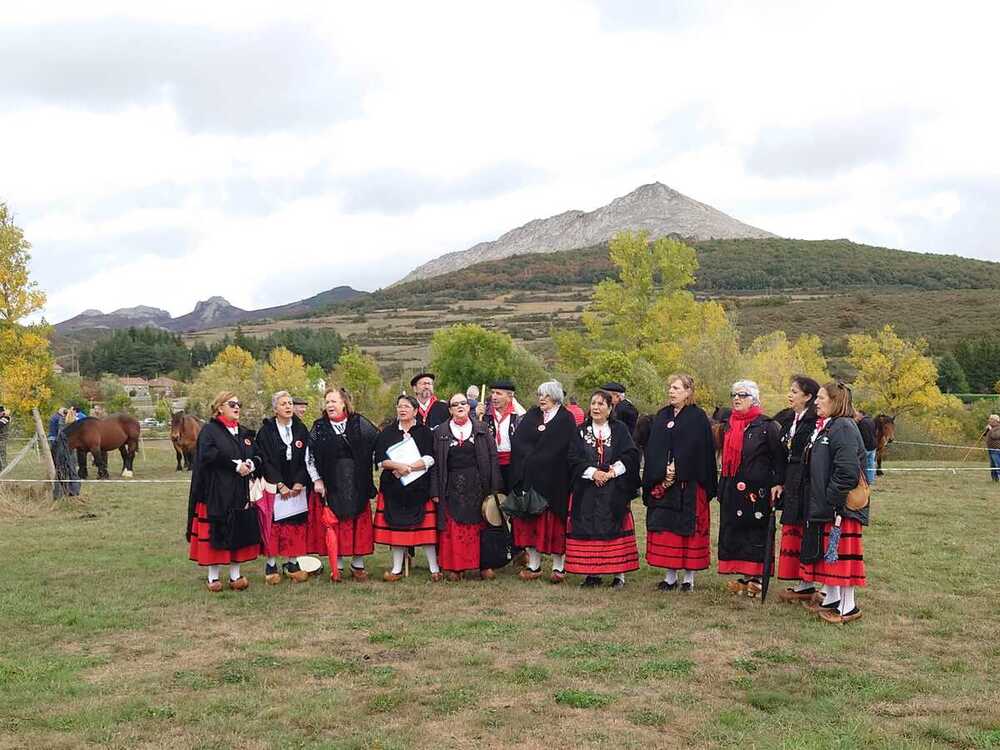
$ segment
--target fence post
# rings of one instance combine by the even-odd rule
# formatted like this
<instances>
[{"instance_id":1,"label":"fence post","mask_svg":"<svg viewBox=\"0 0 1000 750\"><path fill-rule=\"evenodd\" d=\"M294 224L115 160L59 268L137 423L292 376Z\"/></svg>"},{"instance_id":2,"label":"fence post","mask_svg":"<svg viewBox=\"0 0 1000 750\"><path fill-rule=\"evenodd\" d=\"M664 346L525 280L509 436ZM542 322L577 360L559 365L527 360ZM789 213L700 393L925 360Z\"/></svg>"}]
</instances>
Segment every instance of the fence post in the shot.
<instances>
[{"instance_id":1,"label":"fence post","mask_svg":"<svg viewBox=\"0 0 1000 750\"><path fill-rule=\"evenodd\" d=\"M56 470L45 430L39 413L37 408L32 408L32 415L34 420L36 433L48 479L53 481L49 483L49 490L50 496L54 496L54 482L57 478Z\"/></svg>"}]
</instances>

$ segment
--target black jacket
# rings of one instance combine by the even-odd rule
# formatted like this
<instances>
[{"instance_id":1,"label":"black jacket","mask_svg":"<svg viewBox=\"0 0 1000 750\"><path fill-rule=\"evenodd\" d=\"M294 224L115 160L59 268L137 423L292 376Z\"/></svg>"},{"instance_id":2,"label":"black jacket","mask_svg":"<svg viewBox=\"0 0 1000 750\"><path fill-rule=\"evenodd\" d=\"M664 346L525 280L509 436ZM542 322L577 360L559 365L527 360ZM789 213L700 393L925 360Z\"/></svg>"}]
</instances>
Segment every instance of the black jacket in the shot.
<instances>
[{"instance_id":1,"label":"black jacket","mask_svg":"<svg viewBox=\"0 0 1000 750\"><path fill-rule=\"evenodd\" d=\"M190 529L197 502L205 502L211 533L210 543L213 548L235 550L260 541L256 510L249 501L250 474L242 478L237 472L233 461L251 459L258 470L263 462L261 456L255 453L252 432L240 426L235 437L218 419L210 419L199 433L189 495L187 535L190 539Z\"/></svg>"},{"instance_id":2,"label":"black jacket","mask_svg":"<svg viewBox=\"0 0 1000 750\"><path fill-rule=\"evenodd\" d=\"M255 438L256 451L262 460L262 465L258 467L258 473L268 482L275 485L280 482L290 488L297 483L309 487L310 480L305 461L305 455L309 437L309 430L297 417L292 417L292 430L291 460L286 459L286 446L281 437L276 420L271 418L265 419Z\"/></svg>"},{"instance_id":3,"label":"black jacket","mask_svg":"<svg viewBox=\"0 0 1000 750\"><path fill-rule=\"evenodd\" d=\"M597 446L589 418L578 430L569 452L573 497L571 515L571 537L577 539L613 539L622 536L622 523L639 488L639 453L626 426L616 419L609 420L610 438L604 449L603 461L599 461ZM618 460L625 466L625 473L599 487L591 480L582 476L590 466L607 472Z\"/></svg>"},{"instance_id":4,"label":"black jacket","mask_svg":"<svg viewBox=\"0 0 1000 750\"><path fill-rule=\"evenodd\" d=\"M429 409L425 420L418 409L416 417L417 422L426 426L431 430L440 424L449 420L451 416L447 401L435 400Z\"/></svg>"},{"instance_id":5,"label":"black jacket","mask_svg":"<svg viewBox=\"0 0 1000 750\"><path fill-rule=\"evenodd\" d=\"M786 450L787 462L784 491L776 506L782 511L781 524L801 524L803 519L803 501L806 479L804 473L803 454L815 429L817 418L814 408L810 406L802 415L796 425L792 419L782 425L781 440ZM791 434L792 425L795 424L795 433Z\"/></svg>"},{"instance_id":6,"label":"black jacket","mask_svg":"<svg viewBox=\"0 0 1000 750\"><path fill-rule=\"evenodd\" d=\"M494 414L491 408L487 408L482 421L486 426L495 439L496 431L497 427ZM513 441L513 436L516 431L517 426L523 416L515 412L511 412L508 422L508 440Z\"/></svg>"},{"instance_id":7,"label":"black jacket","mask_svg":"<svg viewBox=\"0 0 1000 750\"><path fill-rule=\"evenodd\" d=\"M624 423L628 430L630 435L634 433L639 416L637 408L631 402L624 398L612 409L611 418L616 419Z\"/></svg>"},{"instance_id":8,"label":"black jacket","mask_svg":"<svg viewBox=\"0 0 1000 750\"><path fill-rule=\"evenodd\" d=\"M717 480L716 451L709 418L699 406L691 405L683 408L675 418L673 406L663 407L654 417L644 454L643 499L648 504L651 490L665 479L668 462L675 461L675 482L695 482L703 487L709 499L717 496Z\"/></svg>"},{"instance_id":9,"label":"black jacket","mask_svg":"<svg viewBox=\"0 0 1000 750\"><path fill-rule=\"evenodd\" d=\"M548 424L543 424L542 410L536 406L528 410L519 423L512 442L510 485L512 490L534 489L548 500L550 510L562 519L567 515L570 486L570 472L568 454L571 443L577 436L576 422L572 414L561 406Z\"/></svg>"},{"instance_id":10,"label":"black jacket","mask_svg":"<svg viewBox=\"0 0 1000 750\"><path fill-rule=\"evenodd\" d=\"M430 479L434 466L421 476L406 486L387 469L381 471L379 486L384 502L383 508L386 521L391 529L400 529L410 527L420 522L424 516L424 507L430 496ZM375 463L379 464L389 459L387 450L404 439L404 434L400 429L397 421L393 421L380 432L375 443ZM410 437L414 440L421 456L427 455L433 457L433 431L418 422L409 431Z\"/></svg>"},{"instance_id":11,"label":"black jacket","mask_svg":"<svg viewBox=\"0 0 1000 750\"><path fill-rule=\"evenodd\" d=\"M353 518L370 508L369 500L377 495L373 477L373 453L378 431L368 419L358 413L352 413L348 416L344 434L353 464L344 462L338 470L338 459L347 457L339 454L338 440L326 415L315 421L309 434L308 445L313 462L326 488L326 503L338 518Z\"/></svg>"},{"instance_id":12,"label":"black jacket","mask_svg":"<svg viewBox=\"0 0 1000 750\"><path fill-rule=\"evenodd\" d=\"M476 463L480 484L481 498L485 498L488 494L501 491L502 483L497 457L495 438L483 422L472 417L472 437L476 458ZM448 457L453 438L448 422L444 422L432 431L434 464L430 470L430 497L439 497L439 502L444 502L448 487ZM437 526L439 530L445 530L445 513L438 512L437 517Z\"/></svg>"},{"instance_id":13,"label":"black jacket","mask_svg":"<svg viewBox=\"0 0 1000 750\"><path fill-rule=\"evenodd\" d=\"M844 505L848 492L857 486L865 461L865 449L858 427L852 418L843 417L834 419L826 423L809 450L808 461L807 503L805 520L809 522L833 522L835 514L840 513L845 517L857 520L863 525L868 525L869 508L858 511L847 510Z\"/></svg>"}]
</instances>

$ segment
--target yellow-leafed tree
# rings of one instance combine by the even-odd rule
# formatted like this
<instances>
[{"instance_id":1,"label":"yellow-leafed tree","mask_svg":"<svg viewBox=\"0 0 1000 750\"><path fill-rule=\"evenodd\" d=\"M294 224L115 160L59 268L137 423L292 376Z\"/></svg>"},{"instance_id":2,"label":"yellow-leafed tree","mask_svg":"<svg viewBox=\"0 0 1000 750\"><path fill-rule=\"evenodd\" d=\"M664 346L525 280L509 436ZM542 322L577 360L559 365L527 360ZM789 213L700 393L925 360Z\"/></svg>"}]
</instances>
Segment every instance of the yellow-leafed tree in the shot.
<instances>
[{"instance_id":1,"label":"yellow-leafed tree","mask_svg":"<svg viewBox=\"0 0 1000 750\"><path fill-rule=\"evenodd\" d=\"M850 336L848 340L850 353L847 359L858 370L854 385L857 397L862 398L871 413L882 412L893 415L938 408L944 404L946 399L937 385L937 368L932 358L926 354L928 344L922 339L908 341L897 335L891 325L886 325L874 336L860 334Z\"/></svg>"},{"instance_id":2,"label":"yellow-leafed tree","mask_svg":"<svg viewBox=\"0 0 1000 750\"><path fill-rule=\"evenodd\" d=\"M748 376L759 384L761 392L761 401L766 412L773 414L787 407L787 396L791 378L795 375L805 375L818 381L821 385L829 379L826 360L822 353L822 343L817 335L802 335L793 344L783 331L776 331L765 336L759 337L752 342L745 355Z\"/></svg>"},{"instance_id":3,"label":"yellow-leafed tree","mask_svg":"<svg viewBox=\"0 0 1000 750\"><path fill-rule=\"evenodd\" d=\"M315 392L310 386L310 382L305 362L302 356L294 353L284 347L278 347L271 351L261 371L264 392L263 396L265 410L270 414L270 400L274 392L285 390L294 396L308 400L310 408L307 413L314 412L318 400Z\"/></svg>"},{"instance_id":4,"label":"yellow-leafed tree","mask_svg":"<svg viewBox=\"0 0 1000 750\"><path fill-rule=\"evenodd\" d=\"M191 398L207 411L215 397L220 391L232 391L242 403L241 422L252 427L258 426L264 414L260 382L260 368L250 353L236 345L230 345L223 350L210 365L204 367L198 375L191 389Z\"/></svg>"}]
</instances>

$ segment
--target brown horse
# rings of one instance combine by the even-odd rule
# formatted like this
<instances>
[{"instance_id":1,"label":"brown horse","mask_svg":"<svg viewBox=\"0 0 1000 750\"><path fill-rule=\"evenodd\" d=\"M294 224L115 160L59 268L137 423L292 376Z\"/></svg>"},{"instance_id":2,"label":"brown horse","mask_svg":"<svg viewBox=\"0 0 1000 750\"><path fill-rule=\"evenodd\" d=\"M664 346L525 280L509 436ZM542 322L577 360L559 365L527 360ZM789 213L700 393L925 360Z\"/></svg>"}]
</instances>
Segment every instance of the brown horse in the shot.
<instances>
[{"instance_id":1,"label":"brown horse","mask_svg":"<svg viewBox=\"0 0 1000 750\"><path fill-rule=\"evenodd\" d=\"M197 439L203 424L201 420L191 415L187 415L183 411L172 414L170 436L175 450L177 463L176 470L191 470L194 451L197 443Z\"/></svg>"},{"instance_id":2,"label":"brown horse","mask_svg":"<svg viewBox=\"0 0 1000 750\"><path fill-rule=\"evenodd\" d=\"M138 420L126 414L115 414L100 419L91 417L76 421L63 429L69 449L77 451L80 479L87 479L87 452L91 453L98 470L98 478L105 479L109 477L107 457L108 451L119 449L123 462L122 477L133 477L133 466L141 429Z\"/></svg>"},{"instance_id":3,"label":"brown horse","mask_svg":"<svg viewBox=\"0 0 1000 750\"><path fill-rule=\"evenodd\" d=\"M882 461L889 444L893 443L895 436L895 429L894 416L882 414L878 414L874 420L876 428L876 464L877 462L876 474L880 476L883 475L882 466Z\"/></svg>"},{"instance_id":4,"label":"brown horse","mask_svg":"<svg viewBox=\"0 0 1000 750\"><path fill-rule=\"evenodd\" d=\"M724 407L716 406L710 419L710 425L716 450L716 458L717 462L721 460L724 440L729 421L732 411L731 407Z\"/></svg>"}]
</instances>

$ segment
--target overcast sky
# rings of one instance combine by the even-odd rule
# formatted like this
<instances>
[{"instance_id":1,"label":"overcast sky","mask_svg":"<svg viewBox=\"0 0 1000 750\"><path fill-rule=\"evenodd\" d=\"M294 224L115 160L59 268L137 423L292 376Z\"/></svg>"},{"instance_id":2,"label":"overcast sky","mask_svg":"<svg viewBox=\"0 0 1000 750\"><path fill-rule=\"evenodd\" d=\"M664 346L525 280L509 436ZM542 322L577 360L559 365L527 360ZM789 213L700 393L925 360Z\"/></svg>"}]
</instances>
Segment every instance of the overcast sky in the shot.
<instances>
[{"instance_id":1,"label":"overcast sky","mask_svg":"<svg viewBox=\"0 0 1000 750\"><path fill-rule=\"evenodd\" d=\"M592 210L646 182L659 181L753 225L790 237L848 239L894 247L1000 260L1000 104L996 44L1000 6L993 3L805 3L551 2L518 3L44 3L6 7L0 34L0 193L33 244L32 275L50 295L45 316L54 323L91 307L104 311L143 303L184 315L200 299L219 294L244 309L286 303L344 283L367 291L392 282L428 259L487 240L527 221L572 209Z\"/></svg>"}]
</instances>

